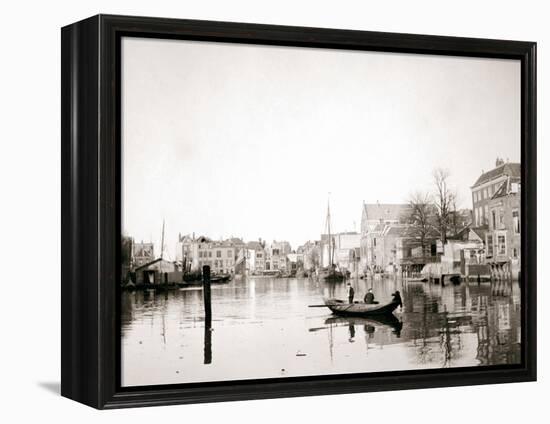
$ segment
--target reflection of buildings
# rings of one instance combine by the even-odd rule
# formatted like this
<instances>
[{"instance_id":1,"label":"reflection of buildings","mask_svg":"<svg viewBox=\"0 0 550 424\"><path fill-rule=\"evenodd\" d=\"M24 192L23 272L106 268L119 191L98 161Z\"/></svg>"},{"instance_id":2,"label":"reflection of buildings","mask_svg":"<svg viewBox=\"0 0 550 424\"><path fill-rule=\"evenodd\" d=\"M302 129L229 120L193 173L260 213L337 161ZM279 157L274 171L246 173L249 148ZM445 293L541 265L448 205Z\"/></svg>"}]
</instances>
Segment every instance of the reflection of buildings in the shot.
<instances>
[{"instance_id":1,"label":"reflection of buildings","mask_svg":"<svg viewBox=\"0 0 550 424\"><path fill-rule=\"evenodd\" d=\"M443 366L450 366L462 357L465 340L464 335L475 334L477 339L477 348L476 359L483 365L509 364L520 363L520 306L512 295L513 281L479 285L475 284L442 287L422 284L410 284L403 288L404 309L402 338L412 340L415 347L418 361L422 363L431 362L439 363Z\"/></svg>"}]
</instances>

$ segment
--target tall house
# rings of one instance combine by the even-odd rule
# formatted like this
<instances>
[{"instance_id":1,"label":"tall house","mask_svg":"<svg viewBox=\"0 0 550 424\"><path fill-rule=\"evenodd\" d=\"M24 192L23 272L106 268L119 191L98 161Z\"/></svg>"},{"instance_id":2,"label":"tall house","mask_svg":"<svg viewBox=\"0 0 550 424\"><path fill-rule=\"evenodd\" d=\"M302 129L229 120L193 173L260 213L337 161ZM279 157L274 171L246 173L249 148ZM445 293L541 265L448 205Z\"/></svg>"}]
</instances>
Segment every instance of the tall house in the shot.
<instances>
[{"instance_id":1,"label":"tall house","mask_svg":"<svg viewBox=\"0 0 550 424\"><path fill-rule=\"evenodd\" d=\"M251 241L246 244L246 269L250 274L263 273L265 269L266 254L263 243L261 239L258 241Z\"/></svg>"},{"instance_id":2,"label":"tall house","mask_svg":"<svg viewBox=\"0 0 550 424\"><path fill-rule=\"evenodd\" d=\"M504 162L504 160L497 158L494 169L483 173L477 180L471 188L473 209L473 221L475 227L485 226L489 224L490 216L490 206L491 200L496 192L501 187L503 183L509 180L516 182L520 180L521 174L521 167L519 163L514 163Z\"/></svg>"},{"instance_id":3,"label":"tall house","mask_svg":"<svg viewBox=\"0 0 550 424\"><path fill-rule=\"evenodd\" d=\"M150 262L155 259L154 254L154 243L144 243L143 241L139 243L134 243L132 247L132 262L134 267L139 267L145 264Z\"/></svg>"},{"instance_id":4,"label":"tall house","mask_svg":"<svg viewBox=\"0 0 550 424\"><path fill-rule=\"evenodd\" d=\"M521 261L521 184L519 178L514 178L510 177L502 183L490 200L489 205L489 221L488 230L486 234L486 260L488 264L492 266L493 271L499 276L511 277L515 279L519 277Z\"/></svg>"},{"instance_id":5,"label":"tall house","mask_svg":"<svg viewBox=\"0 0 550 424\"><path fill-rule=\"evenodd\" d=\"M265 249L267 255L265 259L265 270L270 271L287 271L287 256L291 251L291 244L287 241L274 241Z\"/></svg>"},{"instance_id":6,"label":"tall house","mask_svg":"<svg viewBox=\"0 0 550 424\"><path fill-rule=\"evenodd\" d=\"M407 215L410 209L408 204L383 204L377 203L371 204L363 203L361 222L360 253L361 263L362 269L371 268L377 264L377 259L376 252L380 238L384 230L388 226L401 224L406 222Z\"/></svg>"}]
</instances>

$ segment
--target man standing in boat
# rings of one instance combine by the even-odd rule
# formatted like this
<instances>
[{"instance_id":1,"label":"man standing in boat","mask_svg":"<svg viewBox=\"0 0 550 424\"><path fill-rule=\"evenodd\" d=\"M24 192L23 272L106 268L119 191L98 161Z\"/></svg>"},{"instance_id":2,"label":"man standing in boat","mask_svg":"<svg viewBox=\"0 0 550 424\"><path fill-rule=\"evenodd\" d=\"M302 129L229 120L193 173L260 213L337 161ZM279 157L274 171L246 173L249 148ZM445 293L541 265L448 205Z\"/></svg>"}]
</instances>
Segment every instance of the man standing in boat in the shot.
<instances>
[{"instance_id":1,"label":"man standing in boat","mask_svg":"<svg viewBox=\"0 0 550 424\"><path fill-rule=\"evenodd\" d=\"M348 300L350 304L352 304L354 299L354 290L350 283L348 283L347 286Z\"/></svg>"},{"instance_id":2,"label":"man standing in boat","mask_svg":"<svg viewBox=\"0 0 550 424\"><path fill-rule=\"evenodd\" d=\"M392 295L393 297L392 302L397 303L401 310L402 308L402 299L399 291L397 289L394 294L393 292Z\"/></svg>"},{"instance_id":3,"label":"man standing in boat","mask_svg":"<svg viewBox=\"0 0 550 424\"><path fill-rule=\"evenodd\" d=\"M365 294L364 301L367 304L373 304L375 303L374 299L374 295L372 289L373 288L369 288L367 293Z\"/></svg>"}]
</instances>

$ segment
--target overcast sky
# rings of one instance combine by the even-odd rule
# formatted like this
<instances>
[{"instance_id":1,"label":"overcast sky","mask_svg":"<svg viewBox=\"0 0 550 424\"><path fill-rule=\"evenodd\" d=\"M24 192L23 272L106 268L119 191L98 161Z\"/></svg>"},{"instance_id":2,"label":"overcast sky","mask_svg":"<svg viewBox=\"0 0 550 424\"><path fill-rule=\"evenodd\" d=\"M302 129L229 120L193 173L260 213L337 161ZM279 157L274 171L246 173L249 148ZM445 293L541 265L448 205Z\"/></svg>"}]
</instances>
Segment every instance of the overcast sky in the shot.
<instances>
[{"instance_id":1,"label":"overcast sky","mask_svg":"<svg viewBox=\"0 0 550 424\"><path fill-rule=\"evenodd\" d=\"M331 200L332 226L335 231L359 229L362 202L404 203L414 190L432 190L432 170L436 167L448 168L462 207L471 208L470 188L482 171L492 169L497 156L519 163L520 157L520 61L430 56L132 38L124 38L122 54L123 196L123 230L138 241L154 241L159 254L162 219L166 220L166 250L173 259L178 233L210 236L215 239L238 236L248 240L289 240L294 248L308 240L318 239L324 229L328 192Z\"/></svg>"}]
</instances>

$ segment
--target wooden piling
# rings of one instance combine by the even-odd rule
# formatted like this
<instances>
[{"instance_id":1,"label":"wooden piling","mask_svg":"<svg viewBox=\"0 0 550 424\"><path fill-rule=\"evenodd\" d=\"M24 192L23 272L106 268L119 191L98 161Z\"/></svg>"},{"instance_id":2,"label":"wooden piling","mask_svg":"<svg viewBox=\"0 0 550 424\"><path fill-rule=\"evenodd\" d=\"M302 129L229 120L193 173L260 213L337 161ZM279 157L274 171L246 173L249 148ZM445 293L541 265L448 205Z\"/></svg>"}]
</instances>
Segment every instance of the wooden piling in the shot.
<instances>
[{"instance_id":1,"label":"wooden piling","mask_svg":"<svg viewBox=\"0 0 550 424\"><path fill-rule=\"evenodd\" d=\"M211 322L211 287L210 270L210 266L206 265L202 269L203 291L203 296L205 316L205 322Z\"/></svg>"},{"instance_id":2,"label":"wooden piling","mask_svg":"<svg viewBox=\"0 0 550 424\"><path fill-rule=\"evenodd\" d=\"M205 316L205 320L204 351L204 364L210 364L212 360L212 339L211 341L212 326L211 293L210 266L205 265L202 270L203 290L203 296Z\"/></svg>"}]
</instances>

